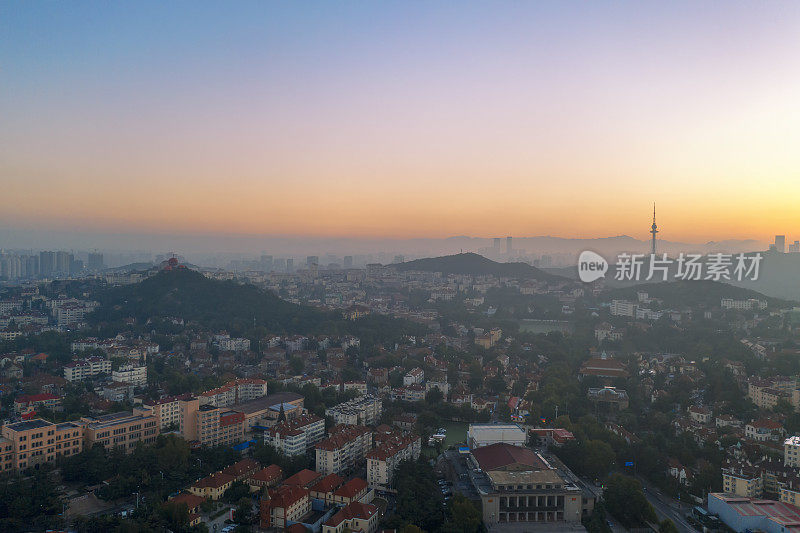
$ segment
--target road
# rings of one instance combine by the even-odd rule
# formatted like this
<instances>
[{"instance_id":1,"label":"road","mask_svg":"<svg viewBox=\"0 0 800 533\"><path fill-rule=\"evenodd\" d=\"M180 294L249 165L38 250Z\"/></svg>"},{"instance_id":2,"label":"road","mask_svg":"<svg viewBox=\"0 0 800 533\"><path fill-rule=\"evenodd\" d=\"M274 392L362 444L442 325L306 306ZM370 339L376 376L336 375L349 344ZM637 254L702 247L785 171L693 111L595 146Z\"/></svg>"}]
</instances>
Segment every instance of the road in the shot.
<instances>
[{"instance_id":1,"label":"road","mask_svg":"<svg viewBox=\"0 0 800 533\"><path fill-rule=\"evenodd\" d=\"M642 484L646 498L653 506L660 521L669 518L676 526L679 531L683 533L694 533L696 530L685 520L685 515L690 512L692 506L679 502L664 494L659 490L645 481L642 477L637 477Z\"/></svg>"}]
</instances>

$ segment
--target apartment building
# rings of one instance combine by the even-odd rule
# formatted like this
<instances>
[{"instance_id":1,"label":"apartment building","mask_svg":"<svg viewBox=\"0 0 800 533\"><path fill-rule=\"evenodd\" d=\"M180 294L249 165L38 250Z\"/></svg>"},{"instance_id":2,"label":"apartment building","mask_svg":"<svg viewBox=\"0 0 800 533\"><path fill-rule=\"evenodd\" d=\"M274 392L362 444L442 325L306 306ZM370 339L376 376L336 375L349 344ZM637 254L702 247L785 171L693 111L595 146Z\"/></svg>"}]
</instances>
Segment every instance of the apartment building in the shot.
<instances>
[{"instance_id":1,"label":"apartment building","mask_svg":"<svg viewBox=\"0 0 800 533\"><path fill-rule=\"evenodd\" d=\"M763 479L761 469L751 465L733 463L722 466L723 490L726 493L742 497L748 497L752 498L761 497L763 493Z\"/></svg>"},{"instance_id":2,"label":"apartment building","mask_svg":"<svg viewBox=\"0 0 800 533\"><path fill-rule=\"evenodd\" d=\"M784 464L788 466L800 467L800 436L791 436L784 441Z\"/></svg>"},{"instance_id":3,"label":"apartment building","mask_svg":"<svg viewBox=\"0 0 800 533\"><path fill-rule=\"evenodd\" d=\"M760 442L771 441L780 442L785 436L785 430L779 422L768 419L757 419L745 425L745 436L749 439Z\"/></svg>"},{"instance_id":4,"label":"apartment building","mask_svg":"<svg viewBox=\"0 0 800 533\"><path fill-rule=\"evenodd\" d=\"M216 407L211 405L200 405L195 412L196 422L196 439L200 444L208 446L229 445L240 443L244 440L244 414L225 408Z\"/></svg>"},{"instance_id":5,"label":"apartment building","mask_svg":"<svg viewBox=\"0 0 800 533\"><path fill-rule=\"evenodd\" d=\"M161 432L173 427L178 429L181 424L181 402L189 400L193 398L190 394L175 396L166 396L154 401L144 401L141 406L136 410L148 412L157 418Z\"/></svg>"},{"instance_id":6,"label":"apartment building","mask_svg":"<svg viewBox=\"0 0 800 533\"><path fill-rule=\"evenodd\" d=\"M367 482L370 488L381 490L387 490L391 488L396 468L400 462L406 459L417 459L421 451L421 440L419 436L412 435L404 436L395 434L383 441L381 445L372 450L366 455L367 463Z\"/></svg>"},{"instance_id":7,"label":"apartment building","mask_svg":"<svg viewBox=\"0 0 800 533\"><path fill-rule=\"evenodd\" d=\"M336 424L357 425L373 425L378 423L382 412L382 404L381 399L371 395L365 395L326 409L326 416L331 416Z\"/></svg>"},{"instance_id":8,"label":"apartment building","mask_svg":"<svg viewBox=\"0 0 800 533\"><path fill-rule=\"evenodd\" d=\"M765 409L773 409L781 399L791 403L793 402L793 394L796 389L796 380L793 378L778 377L765 379L757 378L749 379L747 396L760 408Z\"/></svg>"},{"instance_id":9,"label":"apartment building","mask_svg":"<svg viewBox=\"0 0 800 533\"><path fill-rule=\"evenodd\" d=\"M72 422L57 424L41 419L20 422L4 425L2 429L2 439L0 439L0 454L3 471L21 470L54 461L59 456L74 455L82 451L84 444L84 432L80 425Z\"/></svg>"},{"instance_id":10,"label":"apartment building","mask_svg":"<svg viewBox=\"0 0 800 533\"><path fill-rule=\"evenodd\" d=\"M284 529L292 522L298 522L311 512L311 503L308 490L299 486L283 485L275 489L269 489L267 497L260 499L260 529L268 529L273 528Z\"/></svg>"},{"instance_id":11,"label":"apartment building","mask_svg":"<svg viewBox=\"0 0 800 533\"><path fill-rule=\"evenodd\" d=\"M267 395L267 381L259 379L238 379L226 383L222 386L202 393L197 396L201 405L208 404L219 407L223 407L232 406L242 402L248 402Z\"/></svg>"},{"instance_id":12,"label":"apartment building","mask_svg":"<svg viewBox=\"0 0 800 533\"><path fill-rule=\"evenodd\" d=\"M372 432L366 426L346 425L340 425L330 429L331 435L326 439L320 442L315 446L316 452L316 471L325 474L335 473L340 474L351 468L360 465L365 458L372 446Z\"/></svg>"},{"instance_id":13,"label":"apartment building","mask_svg":"<svg viewBox=\"0 0 800 533\"><path fill-rule=\"evenodd\" d=\"M77 360L67 363L64 367L64 378L71 382L80 381L99 374L111 374L111 361L100 357L90 357L85 359Z\"/></svg>"},{"instance_id":14,"label":"apartment building","mask_svg":"<svg viewBox=\"0 0 800 533\"><path fill-rule=\"evenodd\" d=\"M145 387L147 384L147 367L144 365L138 366L129 364L121 366L119 369L112 371L112 380L116 382L129 383L138 387Z\"/></svg>"},{"instance_id":15,"label":"apartment building","mask_svg":"<svg viewBox=\"0 0 800 533\"><path fill-rule=\"evenodd\" d=\"M21 395L14 400L14 411L18 414L27 414L42 408L54 411L63 411L60 397L54 394L44 393L31 395Z\"/></svg>"},{"instance_id":16,"label":"apartment building","mask_svg":"<svg viewBox=\"0 0 800 533\"><path fill-rule=\"evenodd\" d=\"M85 446L90 449L96 442L108 449L119 447L127 453L133 450L139 441L147 445L154 443L160 432L160 428L157 418L151 415L138 412L121 411L96 417L82 417L78 423L84 428Z\"/></svg>"},{"instance_id":17,"label":"apartment building","mask_svg":"<svg viewBox=\"0 0 800 533\"><path fill-rule=\"evenodd\" d=\"M318 442L324 438L325 432L325 423L324 419L313 414L305 414L277 424L264 432L264 442L290 456L303 455Z\"/></svg>"}]
</instances>

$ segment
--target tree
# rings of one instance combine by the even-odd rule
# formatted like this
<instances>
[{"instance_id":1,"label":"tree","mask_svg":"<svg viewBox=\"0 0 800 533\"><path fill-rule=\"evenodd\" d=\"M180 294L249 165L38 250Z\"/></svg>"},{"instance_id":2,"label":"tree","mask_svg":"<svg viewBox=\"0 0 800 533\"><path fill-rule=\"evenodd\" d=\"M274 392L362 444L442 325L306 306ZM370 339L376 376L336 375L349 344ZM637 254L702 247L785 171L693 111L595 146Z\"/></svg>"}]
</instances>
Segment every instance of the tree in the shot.
<instances>
[{"instance_id":1,"label":"tree","mask_svg":"<svg viewBox=\"0 0 800 533\"><path fill-rule=\"evenodd\" d=\"M436 387L435 387L426 393L425 401L429 404L434 404L441 403L444 397L443 393Z\"/></svg>"},{"instance_id":2,"label":"tree","mask_svg":"<svg viewBox=\"0 0 800 533\"><path fill-rule=\"evenodd\" d=\"M679 531L673 522L669 519L666 519L659 524L658 533L677 533Z\"/></svg>"},{"instance_id":3,"label":"tree","mask_svg":"<svg viewBox=\"0 0 800 533\"><path fill-rule=\"evenodd\" d=\"M481 511L461 493L456 493L447 506L448 518L444 525L442 530L446 533L481 533L486 530L483 524Z\"/></svg>"},{"instance_id":4,"label":"tree","mask_svg":"<svg viewBox=\"0 0 800 533\"><path fill-rule=\"evenodd\" d=\"M613 474L607 480L603 494L606 509L624 525L628 528L642 526L647 522L653 523L657 521L657 517L653 508L647 500L643 492L639 481L634 478L618 474Z\"/></svg>"}]
</instances>

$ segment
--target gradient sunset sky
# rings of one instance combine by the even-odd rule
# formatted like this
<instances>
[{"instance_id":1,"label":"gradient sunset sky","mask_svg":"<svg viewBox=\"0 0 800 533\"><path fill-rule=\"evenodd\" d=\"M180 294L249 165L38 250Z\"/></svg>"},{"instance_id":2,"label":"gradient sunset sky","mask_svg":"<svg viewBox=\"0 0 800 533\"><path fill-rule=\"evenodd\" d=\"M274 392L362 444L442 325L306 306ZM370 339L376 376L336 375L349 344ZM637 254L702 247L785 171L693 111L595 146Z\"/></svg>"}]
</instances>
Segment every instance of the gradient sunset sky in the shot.
<instances>
[{"instance_id":1,"label":"gradient sunset sky","mask_svg":"<svg viewBox=\"0 0 800 533\"><path fill-rule=\"evenodd\" d=\"M593 237L626 234L646 239L653 200L658 202L662 238L697 242L733 238L771 239L775 233L800 234L800 2L757 2L47 2L0 2L0 223L10 229L388 237L533 236Z\"/></svg>"}]
</instances>

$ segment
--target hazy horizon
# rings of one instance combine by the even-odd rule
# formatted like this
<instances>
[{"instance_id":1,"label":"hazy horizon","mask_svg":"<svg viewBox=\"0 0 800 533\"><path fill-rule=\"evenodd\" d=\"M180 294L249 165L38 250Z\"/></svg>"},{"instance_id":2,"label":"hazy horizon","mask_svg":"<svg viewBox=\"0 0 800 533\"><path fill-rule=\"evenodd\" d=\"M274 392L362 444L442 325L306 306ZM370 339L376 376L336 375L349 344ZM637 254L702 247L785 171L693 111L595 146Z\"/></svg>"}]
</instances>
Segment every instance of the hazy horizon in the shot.
<instances>
[{"instance_id":1,"label":"hazy horizon","mask_svg":"<svg viewBox=\"0 0 800 533\"><path fill-rule=\"evenodd\" d=\"M174 2L126 4L5 2L0 8L0 117L0 224L8 231L60 231L77 233L235 235L286 234L365 238L442 238L451 235L560 235L565 237L631 234L645 239L653 201L658 203L662 237L682 242L753 238L761 242L799 230L800 156L800 75L794 53L800 43L800 3L698 3L694 2L589 4L564 2L500 3L487 10L484 3L286 4L239 1L236 6Z\"/></svg>"}]
</instances>

